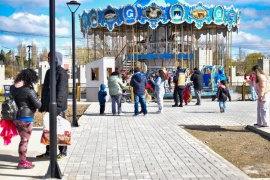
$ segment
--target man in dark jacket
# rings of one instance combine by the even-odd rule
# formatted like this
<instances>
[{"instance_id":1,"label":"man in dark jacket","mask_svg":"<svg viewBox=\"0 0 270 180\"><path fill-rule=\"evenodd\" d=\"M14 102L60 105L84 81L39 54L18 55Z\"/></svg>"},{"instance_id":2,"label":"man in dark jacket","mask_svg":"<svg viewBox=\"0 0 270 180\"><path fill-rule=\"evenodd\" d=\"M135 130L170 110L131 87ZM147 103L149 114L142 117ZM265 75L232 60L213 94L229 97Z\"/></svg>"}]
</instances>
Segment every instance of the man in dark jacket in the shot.
<instances>
[{"instance_id":1,"label":"man in dark jacket","mask_svg":"<svg viewBox=\"0 0 270 180\"><path fill-rule=\"evenodd\" d=\"M65 118L65 112L67 108L68 88L68 76L66 70L61 67L62 63L62 54L58 52L55 52L56 74L56 95L57 111L57 115L59 115L64 118ZM44 83L42 89L42 94L41 101L42 105L40 109L38 110L41 112L49 112L50 100L50 69L48 69L45 75ZM66 158L67 154L67 146L59 146L59 150L60 152L57 156L58 159ZM49 158L50 154L49 148L50 149L49 145L47 145L46 148L46 152L43 154L36 156L38 158ZM48 55L48 61L50 64L50 52Z\"/></svg>"},{"instance_id":2,"label":"man in dark jacket","mask_svg":"<svg viewBox=\"0 0 270 180\"><path fill-rule=\"evenodd\" d=\"M179 107L183 107L183 94L185 86L185 78L186 78L184 70L179 66L177 67L177 71L173 78L173 81L175 86L173 96L175 104L176 105L172 105L172 107ZM180 105L178 106L178 95L179 97Z\"/></svg>"},{"instance_id":3,"label":"man in dark jacket","mask_svg":"<svg viewBox=\"0 0 270 180\"><path fill-rule=\"evenodd\" d=\"M194 89L195 94L197 101L196 105L201 105L201 95L203 87L203 75L200 70L196 67L193 70L193 74L191 76L190 80L193 81Z\"/></svg>"},{"instance_id":4,"label":"man in dark jacket","mask_svg":"<svg viewBox=\"0 0 270 180\"><path fill-rule=\"evenodd\" d=\"M147 81L146 76L142 73L141 73L139 68L137 66L134 70L134 74L131 79L130 84L133 88L134 97L135 101L135 111L134 116L138 116L139 112L138 110L138 106L139 102L140 102L144 115L147 115L147 110L145 98L145 86L147 85Z\"/></svg>"}]
</instances>

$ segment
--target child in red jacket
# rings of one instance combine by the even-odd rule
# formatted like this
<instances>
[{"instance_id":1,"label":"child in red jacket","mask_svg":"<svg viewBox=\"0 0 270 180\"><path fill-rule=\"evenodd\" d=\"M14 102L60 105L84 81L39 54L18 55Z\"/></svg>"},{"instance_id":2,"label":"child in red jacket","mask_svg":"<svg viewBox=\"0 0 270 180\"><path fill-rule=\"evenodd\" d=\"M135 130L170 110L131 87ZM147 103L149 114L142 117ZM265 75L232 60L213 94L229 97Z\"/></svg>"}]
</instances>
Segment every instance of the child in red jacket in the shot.
<instances>
[{"instance_id":1,"label":"child in red jacket","mask_svg":"<svg viewBox=\"0 0 270 180\"><path fill-rule=\"evenodd\" d=\"M184 89L183 98L186 106L187 104L188 106L188 102L190 97L191 87L189 83L188 83Z\"/></svg>"}]
</instances>

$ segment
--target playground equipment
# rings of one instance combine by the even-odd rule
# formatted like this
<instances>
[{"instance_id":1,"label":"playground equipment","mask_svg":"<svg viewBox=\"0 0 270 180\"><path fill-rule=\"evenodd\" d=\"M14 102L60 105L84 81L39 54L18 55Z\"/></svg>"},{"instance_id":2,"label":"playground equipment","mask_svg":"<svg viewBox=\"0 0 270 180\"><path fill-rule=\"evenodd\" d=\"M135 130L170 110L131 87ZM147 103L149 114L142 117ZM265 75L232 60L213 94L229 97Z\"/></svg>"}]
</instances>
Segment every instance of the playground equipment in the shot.
<instances>
[{"instance_id":1,"label":"playground equipment","mask_svg":"<svg viewBox=\"0 0 270 180\"><path fill-rule=\"evenodd\" d=\"M132 72L135 66L139 67L146 73L155 69L159 69L163 66L169 71L173 72L176 66L179 66L191 69L195 67L202 68L205 64L213 66L220 64L225 70L226 74L228 74L232 52L231 48L232 38L232 32L237 32L239 25L241 12L232 6L228 7L217 5L206 6L201 1L197 4L191 5L182 0L138 0L131 4L124 5L118 8L110 5L103 9L97 9L85 10L79 15L81 28L81 31L87 40L88 52L89 59L97 60L106 57L115 57L116 66L119 70L123 69ZM88 41L90 37L93 41Z\"/></svg>"}]
</instances>

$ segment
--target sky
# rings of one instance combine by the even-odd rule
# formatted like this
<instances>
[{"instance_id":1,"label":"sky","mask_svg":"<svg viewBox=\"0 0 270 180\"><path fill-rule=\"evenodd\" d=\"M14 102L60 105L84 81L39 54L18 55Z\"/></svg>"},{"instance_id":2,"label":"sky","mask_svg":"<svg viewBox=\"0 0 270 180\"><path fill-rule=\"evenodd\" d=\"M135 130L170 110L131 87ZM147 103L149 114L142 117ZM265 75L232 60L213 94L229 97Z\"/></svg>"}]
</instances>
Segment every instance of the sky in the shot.
<instances>
[{"instance_id":1,"label":"sky","mask_svg":"<svg viewBox=\"0 0 270 180\"><path fill-rule=\"evenodd\" d=\"M45 46L49 51L49 0L44 1L38 0L0 0L0 48L7 52L11 49L17 52L17 45L21 43L27 46L33 42L38 46L38 50L40 53ZM201 2L205 5L222 5L228 7L232 5L242 11L241 20L238 32L233 33L233 58L237 58L240 47L245 55L256 52L261 52L267 56L270 56L270 0L264 0L202 0ZM66 4L69 1L63 0L56 0L55 3L56 7L55 11L56 21L56 50L62 52L67 53L71 51L71 20L72 22L71 13ZM85 43L87 41L81 35L78 15L83 13L84 9L86 11L99 8L104 9L110 4L116 7L122 6L135 3L136 0L83 0L78 0L81 4L75 15L75 27L76 45ZM185 0L190 4L197 4L199 1L191 0ZM165 0L156 0L160 2Z\"/></svg>"}]
</instances>

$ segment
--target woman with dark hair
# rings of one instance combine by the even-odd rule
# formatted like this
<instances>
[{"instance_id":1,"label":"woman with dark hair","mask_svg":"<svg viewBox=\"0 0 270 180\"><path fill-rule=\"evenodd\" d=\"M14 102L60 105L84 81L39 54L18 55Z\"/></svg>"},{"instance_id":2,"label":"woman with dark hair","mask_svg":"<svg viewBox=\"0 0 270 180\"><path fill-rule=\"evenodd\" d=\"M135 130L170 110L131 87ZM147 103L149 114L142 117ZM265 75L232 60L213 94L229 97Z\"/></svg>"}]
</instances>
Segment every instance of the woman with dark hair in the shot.
<instances>
[{"instance_id":1,"label":"woman with dark hair","mask_svg":"<svg viewBox=\"0 0 270 180\"><path fill-rule=\"evenodd\" d=\"M252 73L256 74L254 79L253 77L253 81L249 79L246 79L246 82L253 86L258 96L257 107L257 123L253 125L263 127L268 127L269 125L269 110L270 94L270 90L269 79L268 77L258 65L257 65L253 67L252 68Z\"/></svg>"},{"instance_id":2,"label":"woman with dark hair","mask_svg":"<svg viewBox=\"0 0 270 180\"><path fill-rule=\"evenodd\" d=\"M35 165L30 162L26 160L27 148L30 137L31 137L34 118L34 112L41 107L41 103L38 98L36 91L34 89L33 84L38 82L39 78L36 71L32 69L25 69L20 72L15 79L14 84L10 88L10 94L14 99L17 105L19 110L17 115L17 119L13 121L21 138L18 151L19 153L19 162L17 168L20 169L32 169Z\"/></svg>"},{"instance_id":3,"label":"woman with dark hair","mask_svg":"<svg viewBox=\"0 0 270 180\"><path fill-rule=\"evenodd\" d=\"M165 93L165 82L167 79L167 78L163 70L160 70L156 73L157 77L154 81L152 77L151 79L152 82L155 86L155 91L157 96L157 100L158 108L157 114L159 114L163 113L163 97Z\"/></svg>"}]
</instances>

